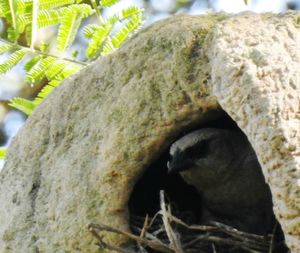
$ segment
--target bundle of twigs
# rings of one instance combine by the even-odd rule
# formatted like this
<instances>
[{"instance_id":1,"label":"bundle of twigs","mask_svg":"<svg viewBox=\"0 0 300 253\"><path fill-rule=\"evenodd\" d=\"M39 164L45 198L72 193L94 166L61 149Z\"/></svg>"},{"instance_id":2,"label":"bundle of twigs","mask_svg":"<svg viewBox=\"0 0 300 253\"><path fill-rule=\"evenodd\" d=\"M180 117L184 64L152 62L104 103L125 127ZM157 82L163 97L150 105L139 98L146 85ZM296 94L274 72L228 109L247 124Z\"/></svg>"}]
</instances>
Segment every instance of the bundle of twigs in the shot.
<instances>
[{"instance_id":1,"label":"bundle of twigs","mask_svg":"<svg viewBox=\"0 0 300 253\"><path fill-rule=\"evenodd\" d=\"M273 253L274 246L274 235L263 236L242 232L236 229L221 223L215 222L208 226L200 225L188 225L182 220L174 216L171 211L171 205L166 202L164 192L160 191L160 205L161 209L151 220L147 215L142 222L140 218L136 217L131 221L132 229L136 234L129 233L100 223L89 225L89 229L98 241L98 246L102 248L107 249L113 252L130 253L197 253L223 253L227 252L246 253ZM119 247L105 243L102 238L101 233L102 231L120 234L136 242L136 246L134 250Z\"/></svg>"}]
</instances>

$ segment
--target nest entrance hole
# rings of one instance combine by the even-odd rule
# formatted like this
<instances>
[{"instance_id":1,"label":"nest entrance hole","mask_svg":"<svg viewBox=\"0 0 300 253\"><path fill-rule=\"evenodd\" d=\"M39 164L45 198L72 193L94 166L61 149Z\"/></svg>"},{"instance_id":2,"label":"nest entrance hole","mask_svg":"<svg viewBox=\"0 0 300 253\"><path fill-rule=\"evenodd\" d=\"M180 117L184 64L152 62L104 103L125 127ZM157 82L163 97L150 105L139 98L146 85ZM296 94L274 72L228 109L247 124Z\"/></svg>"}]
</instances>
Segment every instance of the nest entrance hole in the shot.
<instances>
[{"instance_id":1,"label":"nest entrance hole","mask_svg":"<svg viewBox=\"0 0 300 253\"><path fill-rule=\"evenodd\" d=\"M130 215L130 223L133 233L138 235L142 229L138 231L134 231L134 227L142 228L146 217L154 217L157 213L161 211L160 192L163 191L172 210L172 214L188 224L200 224L200 221L202 213L201 196L195 188L189 185L183 180L179 174L168 174L167 165L169 158L169 147L161 154L160 158L153 162L146 170L134 187L128 203ZM222 112L220 117L219 111L215 120L208 120L187 128L181 133L174 137L174 142L175 141L188 133L200 128L212 128L229 129L241 131L233 120L224 112ZM268 248L270 243L267 238L263 239L267 249L256 251L259 252L269 252L284 253L288 251L288 250L284 244L274 251ZM279 223L277 228L275 237L278 237L278 241L282 242L284 239ZM201 252L199 248L194 252ZM238 252L249 252L243 250ZM235 252L230 249L228 252ZM159 251L148 251L151 252L161 252ZM220 239L225 239L221 235ZM243 232L237 231L239 233Z\"/></svg>"},{"instance_id":2,"label":"nest entrance hole","mask_svg":"<svg viewBox=\"0 0 300 253\"><path fill-rule=\"evenodd\" d=\"M174 205L174 211L181 213L190 212L193 222L197 222L201 215L201 197L195 188L183 181L179 174L168 174L167 169L167 163L169 156L169 147L160 157L147 168L145 172L135 185L129 201L129 209L131 216L136 216L145 217L146 215L153 216L160 210L159 193L163 189L169 201ZM214 128L231 129L239 129L235 122L223 111L220 117L218 111L218 119L194 125L186 129L177 136L175 136L174 141L179 138L192 131L197 129L210 127Z\"/></svg>"}]
</instances>

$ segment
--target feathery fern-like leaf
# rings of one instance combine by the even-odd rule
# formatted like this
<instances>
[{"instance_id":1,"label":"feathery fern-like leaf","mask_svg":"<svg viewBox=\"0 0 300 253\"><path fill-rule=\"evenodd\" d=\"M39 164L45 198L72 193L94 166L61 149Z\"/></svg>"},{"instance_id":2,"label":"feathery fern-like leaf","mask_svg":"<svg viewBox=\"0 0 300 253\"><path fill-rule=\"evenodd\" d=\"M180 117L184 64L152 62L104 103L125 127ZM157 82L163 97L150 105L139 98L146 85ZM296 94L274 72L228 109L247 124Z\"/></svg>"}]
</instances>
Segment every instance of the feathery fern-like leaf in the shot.
<instances>
[{"instance_id":1,"label":"feathery fern-like leaf","mask_svg":"<svg viewBox=\"0 0 300 253\"><path fill-rule=\"evenodd\" d=\"M97 28L94 26L91 28L94 29L90 42L86 50L86 55L88 59L93 59L100 55L101 52L103 47L103 42L106 40L110 33L113 27L110 23L106 23L97 27ZM88 31L87 32L88 34L92 34Z\"/></svg>"},{"instance_id":2,"label":"feathery fern-like leaf","mask_svg":"<svg viewBox=\"0 0 300 253\"><path fill-rule=\"evenodd\" d=\"M72 64L69 63L61 72L56 75L55 79L52 80L48 83L51 84L53 86L56 86L56 83L59 82L60 82L65 79L69 76L76 72L80 70L83 66ZM55 85L54 84L55 82Z\"/></svg>"},{"instance_id":3,"label":"feathery fern-like leaf","mask_svg":"<svg viewBox=\"0 0 300 253\"><path fill-rule=\"evenodd\" d=\"M10 51L12 52L6 61L0 64L0 74L6 72L18 63L25 56L26 52L34 51L33 46L38 29L50 25L60 24L57 37L57 49L63 53L71 46L74 40L83 19L95 13L97 14L100 21L100 25L89 25L84 30L84 36L91 40L86 50L86 55L89 60L94 59L100 55L106 55L121 45L122 42L134 31L139 27L142 21L141 9L135 6L122 10L120 14L115 14L106 20L101 17L101 9L109 7L120 1L118 0L90 0L94 9L92 9L90 5L82 4L83 0L0 0L0 17L4 18L8 25L7 34L7 38L12 41L16 42L22 33L26 36L27 43L31 45L31 49L8 43L0 46L0 54ZM47 55L47 47L39 46L40 50L39 55L32 58L25 64L24 68L27 73L25 80L32 85L40 82L43 78L47 78L49 82L39 93L33 101L21 98L15 98L11 100L9 105L29 115L42 100L51 93L54 88L60 84L63 80L83 67L84 63L78 62L74 60L66 60L55 56ZM122 28L117 32L115 31L117 22L121 23Z\"/></svg>"},{"instance_id":4,"label":"feathery fern-like leaf","mask_svg":"<svg viewBox=\"0 0 300 253\"><path fill-rule=\"evenodd\" d=\"M33 111L36 106L35 105L32 101L18 97L11 99L9 105L23 112L27 115L33 114L32 113Z\"/></svg>"},{"instance_id":5,"label":"feathery fern-like leaf","mask_svg":"<svg viewBox=\"0 0 300 253\"><path fill-rule=\"evenodd\" d=\"M11 15L9 1L7 0L1 0L0 3L0 17L4 18L9 22L13 21L10 19L12 18Z\"/></svg>"},{"instance_id":6,"label":"feathery fern-like leaf","mask_svg":"<svg viewBox=\"0 0 300 253\"><path fill-rule=\"evenodd\" d=\"M36 56L30 59L24 66L24 70L27 72L29 72L35 64L43 58L44 57L39 55L37 56Z\"/></svg>"},{"instance_id":7,"label":"feathery fern-like leaf","mask_svg":"<svg viewBox=\"0 0 300 253\"><path fill-rule=\"evenodd\" d=\"M0 46L0 54L2 54L15 48L13 47L15 46L13 46L9 44L3 44L1 45Z\"/></svg>"},{"instance_id":8,"label":"feathery fern-like leaf","mask_svg":"<svg viewBox=\"0 0 300 253\"><path fill-rule=\"evenodd\" d=\"M95 32L99 27L99 26L95 24L91 24L85 27L84 28L84 36L89 39L92 38Z\"/></svg>"},{"instance_id":9,"label":"feathery fern-like leaf","mask_svg":"<svg viewBox=\"0 0 300 253\"><path fill-rule=\"evenodd\" d=\"M117 3L118 2L120 1L118 0L102 0L100 1L100 5L102 8L106 8L111 6Z\"/></svg>"},{"instance_id":10,"label":"feathery fern-like leaf","mask_svg":"<svg viewBox=\"0 0 300 253\"><path fill-rule=\"evenodd\" d=\"M135 15L131 17L131 18L127 23L112 39L112 43L115 48L117 48L127 39L131 32L135 31L140 25L142 23L142 19L141 15Z\"/></svg>"},{"instance_id":11,"label":"feathery fern-like leaf","mask_svg":"<svg viewBox=\"0 0 300 253\"><path fill-rule=\"evenodd\" d=\"M89 5L85 4L81 4L79 5L74 5L70 6L64 11L63 16L61 20L61 24L59 30L57 40L57 46L58 50L63 51L71 45L74 40L78 30L81 23L81 20L94 13L94 11Z\"/></svg>"},{"instance_id":12,"label":"feathery fern-like leaf","mask_svg":"<svg viewBox=\"0 0 300 253\"><path fill-rule=\"evenodd\" d=\"M52 80L53 79L66 67L68 63L64 61L57 60L55 61L49 65L47 69L45 69L45 73L48 80Z\"/></svg>"},{"instance_id":13,"label":"feathery fern-like leaf","mask_svg":"<svg viewBox=\"0 0 300 253\"><path fill-rule=\"evenodd\" d=\"M59 8L61 9L50 9L48 10L44 9L39 11L38 16L38 24L39 28L44 27L50 25L57 24L59 21L62 15L63 8Z\"/></svg>"},{"instance_id":14,"label":"feathery fern-like leaf","mask_svg":"<svg viewBox=\"0 0 300 253\"><path fill-rule=\"evenodd\" d=\"M121 15L120 19L124 19L123 20L131 17L135 15L137 15L141 17L142 13L142 10L136 6L134 5L132 6L131 6L122 10L121 12L122 16Z\"/></svg>"},{"instance_id":15,"label":"feathery fern-like leaf","mask_svg":"<svg viewBox=\"0 0 300 253\"><path fill-rule=\"evenodd\" d=\"M56 74L54 79L53 79L45 86L43 88L38 94L34 100L33 102L36 106L46 97L51 93L53 89L59 85L62 81L72 74L78 71L81 67L81 66L76 65L68 63L68 64L65 65L61 64L60 67L64 66L64 68L61 68L59 73ZM59 71L59 68L57 68L56 71ZM57 64L53 64L51 65L55 65Z\"/></svg>"},{"instance_id":16,"label":"feathery fern-like leaf","mask_svg":"<svg viewBox=\"0 0 300 253\"><path fill-rule=\"evenodd\" d=\"M36 98L35 98L33 102L35 106L39 105L44 99L45 98L50 94L55 87L59 85L60 82L58 82L56 86L48 84L42 88L42 89L38 94Z\"/></svg>"},{"instance_id":17,"label":"feathery fern-like leaf","mask_svg":"<svg viewBox=\"0 0 300 253\"><path fill-rule=\"evenodd\" d=\"M23 58L26 53L26 51L22 49L20 50L18 50L12 53L4 63L0 64L0 74L6 73L8 71L13 67Z\"/></svg>"},{"instance_id":18,"label":"feathery fern-like leaf","mask_svg":"<svg viewBox=\"0 0 300 253\"><path fill-rule=\"evenodd\" d=\"M34 64L33 64L27 74L25 81L32 85L36 84L42 80L45 76L45 70L57 59L53 57L48 57L44 58L42 57Z\"/></svg>"}]
</instances>

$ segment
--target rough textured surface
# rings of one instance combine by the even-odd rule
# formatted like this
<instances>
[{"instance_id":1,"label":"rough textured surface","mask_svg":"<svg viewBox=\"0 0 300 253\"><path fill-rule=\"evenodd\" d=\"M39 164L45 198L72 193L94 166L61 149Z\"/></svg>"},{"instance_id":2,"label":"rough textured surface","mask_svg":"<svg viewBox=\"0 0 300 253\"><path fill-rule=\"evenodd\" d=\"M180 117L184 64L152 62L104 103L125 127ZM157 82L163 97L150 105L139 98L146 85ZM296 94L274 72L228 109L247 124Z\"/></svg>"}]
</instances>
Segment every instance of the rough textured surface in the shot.
<instances>
[{"instance_id":1,"label":"rough textured surface","mask_svg":"<svg viewBox=\"0 0 300 253\"><path fill-rule=\"evenodd\" d=\"M275 214L280 222L284 231L288 245L293 252L300 252L300 100L300 34L299 13L291 13L275 16L270 14L258 15L246 13L242 15L234 17L218 25L211 35L211 40L208 47L208 53L212 70L212 81L211 92L216 96L222 108L228 112L246 134L255 149L267 180L271 187L273 198Z\"/></svg>"},{"instance_id":2,"label":"rough textured surface","mask_svg":"<svg viewBox=\"0 0 300 253\"><path fill-rule=\"evenodd\" d=\"M218 110L217 100L247 134L257 153L273 192L276 215L282 224L289 244L295 252L299 252L300 219L299 116L299 80L300 35L295 13L283 16L261 15L245 15L233 17L213 28L215 24L227 18L221 14L214 16L195 17L185 16L175 16L142 31L114 54L99 60L76 75L68 79L49 96L29 119L11 144L6 164L0 175L0 209L0 252L7 253L99 252L91 235L85 227L90 221L99 221L128 230L127 215L127 201L132 188L144 169L161 154L185 127L210 119L205 112ZM105 239L116 244L122 242L123 238L107 235ZM208 31L211 31L204 49L203 42Z\"/></svg>"},{"instance_id":3,"label":"rough textured surface","mask_svg":"<svg viewBox=\"0 0 300 253\"><path fill-rule=\"evenodd\" d=\"M201 48L201 44L207 32L223 15L218 16L196 17L181 16L159 23L141 32L116 53L98 61L66 81L49 96L28 120L11 144L6 165L1 173L0 200L1 205L0 212L0 253L10 253L98 252L95 241L87 229L87 224L92 221L98 221L127 230L127 202L131 189L144 168L160 154L170 143L175 134L186 126L203 118L204 113L217 107L216 100L208 94L205 84L209 74L207 59ZM118 238L108 235L106 241L120 242Z\"/></svg>"}]
</instances>

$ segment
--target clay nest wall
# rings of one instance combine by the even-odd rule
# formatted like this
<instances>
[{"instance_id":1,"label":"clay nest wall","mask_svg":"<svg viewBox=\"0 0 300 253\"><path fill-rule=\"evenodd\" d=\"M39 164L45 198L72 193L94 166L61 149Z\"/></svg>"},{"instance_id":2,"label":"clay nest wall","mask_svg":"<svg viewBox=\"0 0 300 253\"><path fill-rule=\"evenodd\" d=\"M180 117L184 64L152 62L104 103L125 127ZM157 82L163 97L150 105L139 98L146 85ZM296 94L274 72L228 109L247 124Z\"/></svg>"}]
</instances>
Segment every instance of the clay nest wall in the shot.
<instances>
[{"instance_id":1,"label":"clay nest wall","mask_svg":"<svg viewBox=\"0 0 300 253\"><path fill-rule=\"evenodd\" d=\"M300 252L300 216L299 83L300 55L299 14L294 12L281 15L266 14L258 15L249 13L235 16L220 14L201 16L178 15L157 23L134 36L114 54L100 59L77 74L69 78L50 95L37 109L11 143L5 165L0 178L0 251L4 253L13 252L102 252L96 244L97 240L86 227L91 222L101 222L125 231L130 231L128 204L135 186L158 160L163 159L171 143L186 132L201 126L238 127L247 135L256 152L265 177L271 188L275 214L281 225L288 245L293 252ZM107 232L103 234L103 240L113 245L121 245L129 240L123 236ZM156 207L148 207L154 211Z\"/></svg>"}]
</instances>

